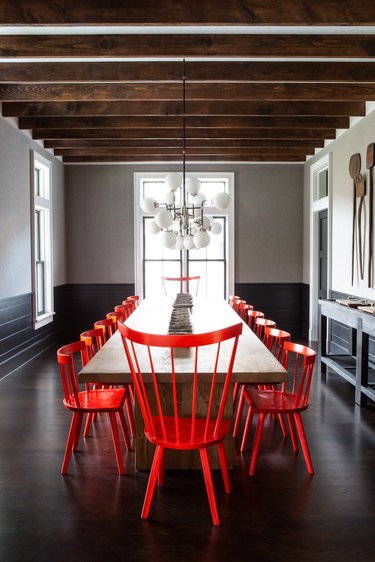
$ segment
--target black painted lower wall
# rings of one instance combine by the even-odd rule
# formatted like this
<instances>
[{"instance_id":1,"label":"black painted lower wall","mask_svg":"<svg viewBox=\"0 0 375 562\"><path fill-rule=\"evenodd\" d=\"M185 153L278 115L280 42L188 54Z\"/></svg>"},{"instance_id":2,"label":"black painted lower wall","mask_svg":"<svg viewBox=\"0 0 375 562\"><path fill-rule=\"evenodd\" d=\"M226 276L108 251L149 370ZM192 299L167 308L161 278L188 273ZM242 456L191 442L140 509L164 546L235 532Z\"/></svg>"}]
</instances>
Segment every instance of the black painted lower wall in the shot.
<instances>
[{"instance_id":1,"label":"black painted lower wall","mask_svg":"<svg viewBox=\"0 0 375 562\"><path fill-rule=\"evenodd\" d=\"M291 333L293 338L307 338L308 328L308 290L308 286L301 283L235 283L235 293L248 303L253 305L255 309L263 312L266 318L274 320L278 328L285 330Z\"/></svg>"},{"instance_id":2,"label":"black painted lower wall","mask_svg":"<svg viewBox=\"0 0 375 562\"><path fill-rule=\"evenodd\" d=\"M37 330L32 329L32 295L28 294L0 300L0 379L7 375L52 345L61 345L78 339L81 332L91 328L96 320L105 318L106 314L130 295L134 294L134 284L68 284L54 288L55 315L53 322ZM308 322L308 286L297 283L239 283L235 285L236 293L257 309L263 311L266 317L275 320L277 326L290 332L294 338L307 338Z\"/></svg>"},{"instance_id":3,"label":"black painted lower wall","mask_svg":"<svg viewBox=\"0 0 375 562\"><path fill-rule=\"evenodd\" d=\"M92 328L94 321L102 318L118 304L128 296L134 293L134 284L87 284L83 285L64 285L54 288L54 302L55 314L52 322L34 331L32 320L32 294L27 294L0 300L0 379L7 375L49 347L72 341L79 338L80 332Z\"/></svg>"}]
</instances>

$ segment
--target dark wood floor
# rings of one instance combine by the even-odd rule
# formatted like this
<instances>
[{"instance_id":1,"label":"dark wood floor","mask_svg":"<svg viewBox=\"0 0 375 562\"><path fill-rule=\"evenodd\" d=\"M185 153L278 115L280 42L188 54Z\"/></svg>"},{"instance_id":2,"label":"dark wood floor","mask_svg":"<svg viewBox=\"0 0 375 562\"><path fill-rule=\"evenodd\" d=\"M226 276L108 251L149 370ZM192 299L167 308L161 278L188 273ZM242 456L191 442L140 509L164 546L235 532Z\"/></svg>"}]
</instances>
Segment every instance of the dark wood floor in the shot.
<instances>
[{"instance_id":1,"label":"dark wood floor","mask_svg":"<svg viewBox=\"0 0 375 562\"><path fill-rule=\"evenodd\" d=\"M101 420L95 424L93 435L83 443L71 463L69 476L61 478L60 470L70 416L63 406L58 372L55 360L55 350L50 350L0 382L0 558L1 562L32 561L102 561L106 559L175 562L198 561L207 562L236 560L306 562L314 561L371 562L375 561L375 413L355 406L353 388L345 381L332 374L323 379L317 374L313 385L310 409L303 415L316 474L309 478L301 455L293 456L289 439L281 440L279 428L268 421L255 477L247 477L249 454L236 453L235 466L232 472L232 495L226 496L223 492L219 473L214 473L222 527L212 526L201 472L167 472L165 488L157 491L149 522L141 521L139 517L148 475L134 470L133 454L126 454L126 477L117 475L108 425Z\"/></svg>"}]
</instances>

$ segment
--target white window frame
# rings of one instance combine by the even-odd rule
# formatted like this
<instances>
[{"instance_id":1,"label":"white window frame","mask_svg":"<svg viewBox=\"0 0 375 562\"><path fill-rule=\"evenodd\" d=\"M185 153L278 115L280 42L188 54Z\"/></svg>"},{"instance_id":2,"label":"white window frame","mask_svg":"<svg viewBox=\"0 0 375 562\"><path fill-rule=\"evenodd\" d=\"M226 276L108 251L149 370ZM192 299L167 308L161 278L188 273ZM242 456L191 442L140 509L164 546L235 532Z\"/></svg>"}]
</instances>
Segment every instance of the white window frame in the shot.
<instances>
[{"instance_id":1,"label":"white window frame","mask_svg":"<svg viewBox=\"0 0 375 562\"><path fill-rule=\"evenodd\" d=\"M52 235L53 231L52 224L52 185L51 162L36 152L31 151L30 156L30 169L31 179L30 183L31 195L31 247L32 269L32 295L33 317L33 328L37 329L53 321L54 311L53 286L53 242ZM35 215L36 211L40 211L43 217L42 224L42 251L45 264L44 293L45 310L42 314L38 314L37 307L37 283L35 235L36 234ZM42 193L38 196L35 192L35 168L40 170Z\"/></svg>"},{"instance_id":2,"label":"white window frame","mask_svg":"<svg viewBox=\"0 0 375 562\"><path fill-rule=\"evenodd\" d=\"M318 275L319 269L318 265L319 261L319 213L324 210L328 210L328 231L327 250L328 254L327 273L327 288L329 293L332 285L332 258L331 254L332 228L332 153L330 152L324 156L311 166L310 171L310 291L309 314L310 318L309 335L309 340L313 341L317 341L319 332L318 319L318 304L319 282ZM328 170L328 196L319 199L319 175L323 170Z\"/></svg>"},{"instance_id":3,"label":"white window frame","mask_svg":"<svg viewBox=\"0 0 375 562\"><path fill-rule=\"evenodd\" d=\"M202 181L211 179L216 180L223 179L226 183L227 191L230 196L231 201L228 209L217 211L213 206L205 205L208 214L219 214L227 217L226 241L227 255L227 272L226 285L228 294L234 294L234 274L235 252L235 231L234 227L235 207L235 176L234 172L189 172L188 176L193 176L198 178ZM134 173L134 214L135 236L134 244L135 268L135 292L143 297L144 293L143 280L143 232L142 225L144 216L150 216L143 212L140 206L142 189L142 182L155 180L159 182L161 178L165 178L168 172L138 172Z\"/></svg>"}]
</instances>

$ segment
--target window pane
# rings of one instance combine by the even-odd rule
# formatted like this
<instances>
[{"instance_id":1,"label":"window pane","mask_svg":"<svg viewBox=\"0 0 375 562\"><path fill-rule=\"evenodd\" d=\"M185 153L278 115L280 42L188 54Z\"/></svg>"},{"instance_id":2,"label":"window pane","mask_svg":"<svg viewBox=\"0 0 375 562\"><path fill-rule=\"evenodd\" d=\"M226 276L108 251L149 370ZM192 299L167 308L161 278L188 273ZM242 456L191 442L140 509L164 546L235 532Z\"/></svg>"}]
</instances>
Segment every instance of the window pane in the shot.
<instances>
[{"instance_id":1,"label":"window pane","mask_svg":"<svg viewBox=\"0 0 375 562\"><path fill-rule=\"evenodd\" d=\"M151 259L162 259L173 260L173 259L180 260L180 251L175 249L173 250L167 248L163 248L161 244L160 234L153 234L149 233L148 228L149 223L154 219L151 217L145 217L144 220L145 227L144 230L144 243L145 245L144 256L146 260Z\"/></svg>"},{"instance_id":2,"label":"window pane","mask_svg":"<svg viewBox=\"0 0 375 562\"><path fill-rule=\"evenodd\" d=\"M328 169L325 169L319 173L318 180L318 198L320 199L328 196Z\"/></svg>"},{"instance_id":3,"label":"window pane","mask_svg":"<svg viewBox=\"0 0 375 562\"><path fill-rule=\"evenodd\" d=\"M34 168L34 189L35 195L39 196L43 195L41 193L41 170L38 168Z\"/></svg>"},{"instance_id":4,"label":"window pane","mask_svg":"<svg viewBox=\"0 0 375 562\"><path fill-rule=\"evenodd\" d=\"M207 201L210 201L213 197L216 194L221 192L226 191L226 182L222 181L201 181L201 188L200 190L206 195Z\"/></svg>"},{"instance_id":5,"label":"window pane","mask_svg":"<svg viewBox=\"0 0 375 562\"><path fill-rule=\"evenodd\" d=\"M45 308L45 265L43 261L37 261L36 264L36 306L38 315L42 314L46 312Z\"/></svg>"},{"instance_id":6,"label":"window pane","mask_svg":"<svg viewBox=\"0 0 375 562\"><path fill-rule=\"evenodd\" d=\"M198 296L205 296L222 299L225 298L225 267L224 262L218 262L214 261L210 262L201 262L189 261L189 276L201 275Z\"/></svg>"},{"instance_id":7,"label":"window pane","mask_svg":"<svg viewBox=\"0 0 375 562\"><path fill-rule=\"evenodd\" d=\"M181 275L180 262L159 261L155 262L149 262L145 261L145 297L155 297L159 298L165 295L162 282L162 276L178 277Z\"/></svg>"},{"instance_id":8,"label":"window pane","mask_svg":"<svg viewBox=\"0 0 375 562\"><path fill-rule=\"evenodd\" d=\"M143 182L143 194L141 198L147 197L151 197L155 199L159 202L163 202L164 198L164 195L167 191L164 180L157 180L153 181L147 181ZM175 198L176 205L180 205L180 188L175 193L176 200Z\"/></svg>"}]
</instances>

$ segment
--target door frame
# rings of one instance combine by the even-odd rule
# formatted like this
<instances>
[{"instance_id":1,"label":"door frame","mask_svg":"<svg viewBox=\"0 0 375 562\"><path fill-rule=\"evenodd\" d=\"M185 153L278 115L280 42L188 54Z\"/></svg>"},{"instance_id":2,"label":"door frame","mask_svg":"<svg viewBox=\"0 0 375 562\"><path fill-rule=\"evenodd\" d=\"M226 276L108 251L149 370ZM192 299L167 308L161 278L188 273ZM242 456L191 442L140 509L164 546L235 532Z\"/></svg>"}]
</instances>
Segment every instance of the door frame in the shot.
<instances>
[{"instance_id":1,"label":"door frame","mask_svg":"<svg viewBox=\"0 0 375 562\"><path fill-rule=\"evenodd\" d=\"M327 255L327 292L329 296L332 285L332 256L331 254L332 236L332 154L331 151L321 158L311 166L310 171L310 277L309 318L310 318L309 329L309 341L317 341L319 336L318 300L319 284L319 213L324 210L328 210ZM318 199L318 182L319 174L326 169L328 170L328 196Z\"/></svg>"}]
</instances>

